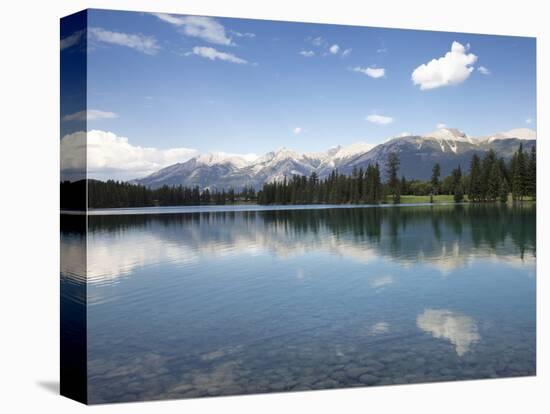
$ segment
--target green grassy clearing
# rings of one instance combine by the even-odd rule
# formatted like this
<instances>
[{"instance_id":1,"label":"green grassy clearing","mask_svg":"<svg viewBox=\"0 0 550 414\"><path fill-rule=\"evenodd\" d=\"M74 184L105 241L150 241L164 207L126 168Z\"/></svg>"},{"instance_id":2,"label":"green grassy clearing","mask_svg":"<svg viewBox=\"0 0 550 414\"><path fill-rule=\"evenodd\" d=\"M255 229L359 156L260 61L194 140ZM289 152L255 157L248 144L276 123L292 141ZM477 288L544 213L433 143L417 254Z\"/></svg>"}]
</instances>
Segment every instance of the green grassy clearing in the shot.
<instances>
[{"instance_id":1,"label":"green grassy clearing","mask_svg":"<svg viewBox=\"0 0 550 414\"><path fill-rule=\"evenodd\" d=\"M401 204L424 203L430 203L430 195L423 196L411 195L401 195ZM434 203L450 203L454 202L453 195L436 195L432 197ZM392 196L390 195L385 198L386 203L392 203ZM465 201L467 201L466 198L465 196Z\"/></svg>"}]
</instances>

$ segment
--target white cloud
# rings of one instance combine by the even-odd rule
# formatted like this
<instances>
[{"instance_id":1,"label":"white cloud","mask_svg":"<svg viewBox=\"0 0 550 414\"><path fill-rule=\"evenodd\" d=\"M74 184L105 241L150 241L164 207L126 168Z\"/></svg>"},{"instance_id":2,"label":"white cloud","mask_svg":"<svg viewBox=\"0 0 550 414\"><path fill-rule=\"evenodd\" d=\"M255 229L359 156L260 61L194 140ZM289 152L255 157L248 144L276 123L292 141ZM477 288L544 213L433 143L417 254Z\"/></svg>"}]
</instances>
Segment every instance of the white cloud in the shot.
<instances>
[{"instance_id":1,"label":"white cloud","mask_svg":"<svg viewBox=\"0 0 550 414\"><path fill-rule=\"evenodd\" d=\"M388 49L386 48L380 48L375 51L378 53L387 53Z\"/></svg>"},{"instance_id":2,"label":"white cloud","mask_svg":"<svg viewBox=\"0 0 550 414\"><path fill-rule=\"evenodd\" d=\"M102 42L131 48L140 52L150 55L156 54L160 48L156 39L152 36L147 36L140 34L131 34L120 32L115 32L96 27L90 27L88 30L88 40L91 42Z\"/></svg>"},{"instance_id":3,"label":"white cloud","mask_svg":"<svg viewBox=\"0 0 550 414\"><path fill-rule=\"evenodd\" d=\"M491 73L491 71L487 68L483 66L480 66L477 68L478 72L479 72L484 75L490 75Z\"/></svg>"},{"instance_id":4,"label":"white cloud","mask_svg":"<svg viewBox=\"0 0 550 414\"><path fill-rule=\"evenodd\" d=\"M525 121L525 123L530 124L534 121L533 120L532 118L527 118Z\"/></svg>"},{"instance_id":5,"label":"white cloud","mask_svg":"<svg viewBox=\"0 0 550 414\"><path fill-rule=\"evenodd\" d=\"M113 119L118 117L117 113L111 112L91 109L86 111L81 111L71 114L69 114L63 117L63 121L89 121L105 119Z\"/></svg>"},{"instance_id":6,"label":"white cloud","mask_svg":"<svg viewBox=\"0 0 550 414\"><path fill-rule=\"evenodd\" d=\"M293 130L293 133L296 134L296 135L301 133L304 132L303 128L299 127L295 127Z\"/></svg>"},{"instance_id":7,"label":"white cloud","mask_svg":"<svg viewBox=\"0 0 550 414\"><path fill-rule=\"evenodd\" d=\"M66 135L61 140L61 170L68 170L82 168L82 162L78 155L83 153L80 149L86 144L88 178L126 180L141 177L178 162L183 162L198 154L196 150L188 148L159 149L151 147L142 147L131 144L127 138L118 136L112 132L97 130L92 130L88 132L81 131Z\"/></svg>"},{"instance_id":8,"label":"white cloud","mask_svg":"<svg viewBox=\"0 0 550 414\"><path fill-rule=\"evenodd\" d=\"M342 49L340 45L336 43L332 44L321 36L316 37L309 37L304 40L314 46L322 49L323 53L319 52L322 56L335 55L339 54L343 57L349 56L353 50L350 48L346 49Z\"/></svg>"},{"instance_id":9,"label":"white cloud","mask_svg":"<svg viewBox=\"0 0 550 414\"><path fill-rule=\"evenodd\" d=\"M248 32L240 32L232 30L231 29L231 34L236 35L234 36L239 37L254 38L256 35L254 33Z\"/></svg>"},{"instance_id":10,"label":"white cloud","mask_svg":"<svg viewBox=\"0 0 550 414\"><path fill-rule=\"evenodd\" d=\"M314 45L317 46L321 46L326 43L324 39L320 36L315 38L311 38L307 39Z\"/></svg>"},{"instance_id":11,"label":"white cloud","mask_svg":"<svg viewBox=\"0 0 550 414\"><path fill-rule=\"evenodd\" d=\"M308 51L302 50L304 51L300 51L299 54L305 57L313 57L315 54L315 52L311 50L306 50Z\"/></svg>"},{"instance_id":12,"label":"white cloud","mask_svg":"<svg viewBox=\"0 0 550 414\"><path fill-rule=\"evenodd\" d=\"M439 123L437 124L436 125L436 129L443 129L447 127L448 126L444 123Z\"/></svg>"},{"instance_id":13,"label":"white cloud","mask_svg":"<svg viewBox=\"0 0 550 414\"><path fill-rule=\"evenodd\" d=\"M231 39L227 36L226 31L223 25L213 18L200 16L174 16L169 14L159 13L152 13L158 18L168 23L181 28L184 35L200 38L208 42L221 45L234 45Z\"/></svg>"},{"instance_id":14,"label":"white cloud","mask_svg":"<svg viewBox=\"0 0 550 414\"><path fill-rule=\"evenodd\" d=\"M445 86L458 85L466 80L474 69L472 65L477 61L477 56L471 53L467 53L469 49L469 43L465 46L455 41L454 41L449 52L444 56L437 59L433 59L428 63L420 65L412 72L411 79L415 85L420 85L420 90L427 90Z\"/></svg>"},{"instance_id":15,"label":"white cloud","mask_svg":"<svg viewBox=\"0 0 550 414\"><path fill-rule=\"evenodd\" d=\"M394 122L394 118L387 116L379 115L375 114L371 114L366 118L369 122L381 125L385 125L390 124Z\"/></svg>"},{"instance_id":16,"label":"white cloud","mask_svg":"<svg viewBox=\"0 0 550 414\"><path fill-rule=\"evenodd\" d=\"M375 79L384 77L385 75L385 69L383 68L377 68L365 67L367 68L359 67L354 67L352 70L356 72L362 73L370 77Z\"/></svg>"},{"instance_id":17,"label":"white cloud","mask_svg":"<svg viewBox=\"0 0 550 414\"><path fill-rule=\"evenodd\" d=\"M83 132L77 132L64 136L61 140L60 162L61 176L61 181L86 178L86 161L84 155L86 152L86 134Z\"/></svg>"},{"instance_id":18,"label":"white cloud","mask_svg":"<svg viewBox=\"0 0 550 414\"><path fill-rule=\"evenodd\" d=\"M401 137L405 137L413 135L412 134L412 133L408 131L405 131L401 133L397 136Z\"/></svg>"},{"instance_id":19,"label":"white cloud","mask_svg":"<svg viewBox=\"0 0 550 414\"><path fill-rule=\"evenodd\" d=\"M85 32L84 30L80 30L76 31L70 35L63 38L60 42L60 49L63 50L67 49L78 44L83 36Z\"/></svg>"},{"instance_id":20,"label":"white cloud","mask_svg":"<svg viewBox=\"0 0 550 414\"><path fill-rule=\"evenodd\" d=\"M186 53L186 56L195 55L212 60L219 60L226 61L238 64L247 64L247 61L232 54L219 51L211 47L199 47L197 46L192 49L192 52Z\"/></svg>"}]
</instances>

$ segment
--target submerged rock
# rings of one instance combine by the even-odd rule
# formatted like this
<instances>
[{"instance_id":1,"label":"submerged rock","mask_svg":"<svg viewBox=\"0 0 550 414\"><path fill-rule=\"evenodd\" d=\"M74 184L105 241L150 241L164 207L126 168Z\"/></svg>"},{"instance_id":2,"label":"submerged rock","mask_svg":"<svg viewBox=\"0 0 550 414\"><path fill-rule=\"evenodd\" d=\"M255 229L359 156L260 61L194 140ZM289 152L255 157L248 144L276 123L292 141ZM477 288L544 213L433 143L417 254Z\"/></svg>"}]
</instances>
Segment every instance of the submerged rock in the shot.
<instances>
[{"instance_id":1,"label":"submerged rock","mask_svg":"<svg viewBox=\"0 0 550 414\"><path fill-rule=\"evenodd\" d=\"M367 385L373 385L378 383L379 382L379 378L373 375L369 374L364 374L359 377L359 381L364 384Z\"/></svg>"},{"instance_id":2,"label":"submerged rock","mask_svg":"<svg viewBox=\"0 0 550 414\"><path fill-rule=\"evenodd\" d=\"M367 372L367 371L368 370L363 367L351 366L353 367L350 367L346 368L346 374L348 378L352 379L356 379Z\"/></svg>"}]
</instances>

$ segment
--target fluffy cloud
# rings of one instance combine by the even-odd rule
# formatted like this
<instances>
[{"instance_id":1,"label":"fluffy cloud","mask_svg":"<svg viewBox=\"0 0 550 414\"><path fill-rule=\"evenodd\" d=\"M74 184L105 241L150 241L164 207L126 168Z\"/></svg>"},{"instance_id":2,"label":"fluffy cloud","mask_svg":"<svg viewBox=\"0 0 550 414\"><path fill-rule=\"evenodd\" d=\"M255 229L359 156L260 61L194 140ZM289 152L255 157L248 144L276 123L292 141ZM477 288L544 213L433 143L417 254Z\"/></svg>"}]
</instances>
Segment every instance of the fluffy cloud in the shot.
<instances>
[{"instance_id":1,"label":"fluffy cloud","mask_svg":"<svg viewBox=\"0 0 550 414\"><path fill-rule=\"evenodd\" d=\"M477 61L477 56L471 53L467 53L469 49L469 45L464 46L458 42L454 41L451 46L451 50L442 57L434 59L427 63L419 66L412 72L411 79L415 85L419 85L421 90L426 90L433 89L445 86L457 85L465 81L470 75L474 69L472 65Z\"/></svg>"},{"instance_id":2,"label":"fluffy cloud","mask_svg":"<svg viewBox=\"0 0 550 414\"><path fill-rule=\"evenodd\" d=\"M299 127L295 127L293 130L293 133L296 134L296 135L301 133L304 132L303 128Z\"/></svg>"},{"instance_id":3,"label":"fluffy cloud","mask_svg":"<svg viewBox=\"0 0 550 414\"><path fill-rule=\"evenodd\" d=\"M370 77L375 79L384 77L385 75L385 69L383 68L377 68L365 67L367 68L359 67L354 67L352 70L356 72L362 73Z\"/></svg>"},{"instance_id":4,"label":"fluffy cloud","mask_svg":"<svg viewBox=\"0 0 550 414\"><path fill-rule=\"evenodd\" d=\"M61 139L61 170L75 170L83 168L81 156L84 152L84 147L87 141L86 149L88 177L100 179L119 179L124 180L141 177L178 162L183 162L198 154L196 150L187 148L157 149L157 148L132 145L126 137L121 137L111 132L96 130L92 130L87 133L83 131L68 134Z\"/></svg>"},{"instance_id":5,"label":"fluffy cloud","mask_svg":"<svg viewBox=\"0 0 550 414\"><path fill-rule=\"evenodd\" d=\"M111 112L91 109L86 111L81 111L71 114L69 114L63 117L63 121L89 121L105 119L113 119L118 117L117 113Z\"/></svg>"},{"instance_id":6,"label":"fluffy cloud","mask_svg":"<svg viewBox=\"0 0 550 414\"><path fill-rule=\"evenodd\" d=\"M120 32L116 32L97 27L90 27L88 30L88 38L89 42L101 42L121 46L128 47L143 53L150 55L156 54L160 48L156 39L152 36L147 36L140 34L131 34Z\"/></svg>"},{"instance_id":7,"label":"fluffy cloud","mask_svg":"<svg viewBox=\"0 0 550 414\"><path fill-rule=\"evenodd\" d=\"M61 180L64 181L68 180L71 181L83 179L86 177L86 161L85 157L86 151L86 134L83 132L77 132L64 136L61 140L60 162L61 176Z\"/></svg>"},{"instance_id":8,"label":"fluffy cloud","mask_svg":"<svg viewBox=\"0 0 550 414\"><path fill-rule=\"evenodd\" d=\"M339 52L340 48L341 47L337 44L333 44L329 49L330 53L335 54L337 54Z\"/></svg>"},{"instance_id":9,"label":"fluffy cloud","mask_svg":"<svg viewBox=\"0 0 550 414\"><path fill-rule=\"evenodd\" d=\"M478 72L479 72L484 75L490 75L491 73L491 71L487 68L483 66L480 66L477 68Z\"/></svg>"},{"instance_id":10,"label":"fluffy cloud","mask_svg":"<svg viewBox=\"0 0 550 414\"><path fill-rule=\"evenodd\" d=\"M443 129L447 127L448 126L444 123L439 123L437 124L436 125L436 129Z\"/></svg>"},{"instance_id":11,"label":"fluffy cloud","mask_svg":"<svg viewBox=\"0 0 550 414\"><path fill-rule=\"evenodd\" d=\"M195 55L212 60L219 60L226 61L238 64L247 64L247 61L232 54L219 51L211 47L200 47L198 46L193 48L191 52L186 53L186 56Z\"/></svg>"},{"instance_id":12,"label":"fluffy cloud","mask_svg":"<svg viewBox=\"0 0 550 414\"><path fill-rule=\"evenodd\" d=\"M390 124L394 122L394 118L387 116L379 115L375 114L371 114L366 118L369 122L381 125L385 125Z\"/></svg>"},{"instance_id":13,"label":"fluffy cloud","mask_svg":"<svg viewBox=\"0 0 550 414\"><path fill-rule=\"evenodd\" d=\"M311 50L306 50L308 51L302 50L304 51L300 51L299 54L305 57L313 57L315 54L315 52Z\"/></svg>"},{"instance_id":14,"label":"fluffy cloud","mask_svg":"<svg viewBox=\"0 0 550 414\"><path fill-rule=\"evenodd\" d=\"M208 42L221 45L233 45L232 39L227 36L224 26L214 19L209 17L195 16L174 16L169 14L159 13L152 13L158 18L168 23L181 28L184 35L200 38Z\"/></svg>"},{"instance_id":15,"label":"fluffy cloud","mask_svg":"<svg viewBox=\"0 0 550 414\"><path fill-rule=\"evenodd\" d=\"M76 31L70 35L63 38L60 42L60 49L63 50L67 49L78 44L83 36L85 32L84 30L80 30Z\"/></svg>"},{"instance_id":16,"label":"fluffy cloud","mask_svg":"<svg viewBox=\"0 0 550 414\"><path fill-rule=\"evenodd\" d=\"M350 53L351 55L352 49L350 48L346 49L342 52L341 56L342 55L344 57L348 56Z\"/></svg>"}]
</instances>

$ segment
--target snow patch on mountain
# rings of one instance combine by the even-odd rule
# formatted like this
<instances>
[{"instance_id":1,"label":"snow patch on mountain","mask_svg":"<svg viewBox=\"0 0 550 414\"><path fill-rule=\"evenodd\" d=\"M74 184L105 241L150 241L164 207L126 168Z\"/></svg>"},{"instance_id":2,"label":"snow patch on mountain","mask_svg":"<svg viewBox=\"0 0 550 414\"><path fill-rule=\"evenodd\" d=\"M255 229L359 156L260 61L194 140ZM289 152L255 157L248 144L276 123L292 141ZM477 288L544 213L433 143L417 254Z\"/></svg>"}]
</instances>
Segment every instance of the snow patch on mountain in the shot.
<instances>
[{"instance_id":1,"label":"snow patch on mountain","mask_svg":"<svg viewBox=\"0 0 550 414\"><path fill-rule=\"evenodd\" d=\"M371 150L375 145L364 142L357 142L347 146L341 147L333 154L331 158L335 160L343 159L351 157L361 153L365 153Z\"/></svg>"},{"instance_id":2,"label":"snow patch on mountain","mask_svg":"<svg viewBox=\"0 0 550 414\"><path fill-rule=\"evenodd\" d=\"M228 153L220 152L214 152L202 154L195 158L197 163L209 166L221 164L231 164L238 168L242 168L246 166L258 158L255 154L250 154L240 155Z\"/></svg>"},{"instance_id":3,"label":"snow patch on mountain","mask_svg":"<svg viewBox=\"0 0 550 414\"><path fill-rule=\"evenodd\" d=\"M456 154L458 149L457 143L460 142L471 144L473 144L474 140L463 132L455 128L440 128L426 135L425 138L432 138L436 140L439 144L442 152L445 152L446 147Z\"/></svg>"},{"instance_id":4,"label":"snow patch on mountain","mask_svg":"<svg viewBox=\"0 0 550 414\"><path fill-rule=\"evenodd\" d=\"M441 128L424 135L427 137L431 137L444 140L451 141L458 141L467 142L471 143L472 141L465 133L455 128Z\"/></svg>"}]
</instances>

